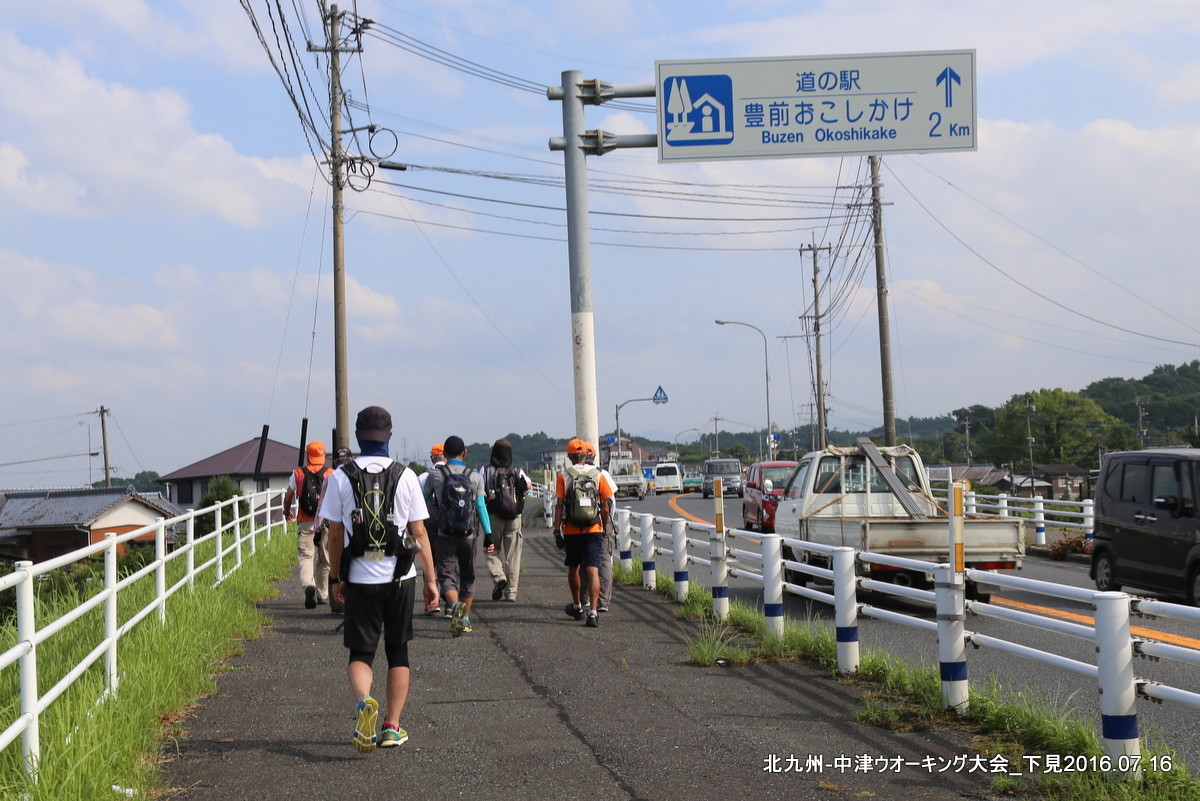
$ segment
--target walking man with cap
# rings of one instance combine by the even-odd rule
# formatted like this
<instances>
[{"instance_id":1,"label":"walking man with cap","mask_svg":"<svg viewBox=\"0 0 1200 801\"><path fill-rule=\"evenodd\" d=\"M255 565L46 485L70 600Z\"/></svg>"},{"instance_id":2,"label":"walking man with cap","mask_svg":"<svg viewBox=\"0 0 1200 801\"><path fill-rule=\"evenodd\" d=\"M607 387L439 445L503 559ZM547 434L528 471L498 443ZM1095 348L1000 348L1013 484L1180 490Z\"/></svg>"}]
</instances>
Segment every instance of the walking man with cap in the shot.
<instances>
[{"instance_id":1,"label":"walking man with cap","mask_svg":"<svg viewBox=\"0 0 1200 801\"><path fill-rule=\"evenodd\" d=\"M437 566L437 555L436 544L438 529L437 507L431 502L427 485L431 474L446 463L444 452L444 444L439 442L431 447L430 454L431 469L420 474L419 481L424 495L429 516L425 522L426 529L431 549L431 557ZM431 610L427 610L427 614L437 614L441 612L440 605Z\"/></svg>"},{"instance_id":2,"label":"walking man with cap","mask_svg":"<svg viewBox=\"0 0 1200 801\"><path fill-rule=\"evenodd\" d=\"M494 551L486 554L486 563L494 583L492 601L515 601L517 596L523 543L522 522L525 494L533 482L522 469L512 465L512 444L507 438L494 442L489 463L482 470L488 512L492 528Z\"/></svg>"},{"instance_id":3,"label":"walking man with cap","mask_svg":"<svg viewBox=\"0 0 1200 801\"><path fill-rule=\"evenodd\" d=\"M484 533L484 551L489 554L494 551L491 523L486 505L482 476L465 465L466 447L461 437L451 436L444 441L444 451L448 461L432 471L425 487L426 496L437 509L438 531L436 538L437 577L447 605L446 611L451 620L451 633L456 637L472 631L470 616L475 594L474 553L478 530Z\"/></svg>"},{"instance_id":4,"label":"walking man with cap","mask_svg":"<svg viewBox=\"0 0 1200 801\"><path fill-rule=\"evenodd\" d=\"M334 471L351 460L353 455L350 449L345 447L339 447L335 453L332 467L325 475L320 497L324 498L328 491L329 483ZM335 615L342 615L344 611L343 606L332 597L332 572L327 569L329 594L329 604L331 613ZM318 512L313 524L315 528L323 530L328 529L328 522ZM328 550L328 540L325 541L326 559Z\"/></svg>"},{"instance_id":5,"label":"walking man with cap","mask_svg":"<svg viewBox=\"0 0 1200 801\"><path fill-rule=\"evenodd\" d=\"M557 544L565 548L568 579L572 600L566 607L566 613L577 620L585 620L586 627L597 627L600 587L599 568L601 559L602 537L609 527L608 501L613 493L611 485L601 479L598 468L586 464L586 444L576 437L568 442L567 450L571 465L557 477L555 493L556 501L553 526ZM585 613L581 603L581 566L588 576L589 606Z\"/></svg>"},{"instance_id":6,"label":"walking man with cap","mask_svg":"<svg viewBox=\"0 0 1200 801\"><path fill-rule=\"evenodd\" d=\"M416 563L420 562L426 610L438 603L438 590L424 522L427 512L416 474L388 457L393 419L383 407L369 406L358 414L355 427L361 455L335 472L320 511L331 523L329 556L337 571L332 596L345 606L343 643L349 651L347 677L357 703L353 746L362 753L398 746L408 739L408 733L399 725L411 681L408 645L413 635L412 615L417 583ZM386 713L381 731L376 731L380 705L372 695L374 656L382 637L386 661Z\"/></svg>"},{"instance_id":7,"label":"walking man with cap","mask_svg":"<svg viewBox=\"0 0 1200 801\"><path fill-rule=\"evenodd\" d=\"M286 522L298 521L298 534L297 543L300 583L304 588L306 608L313 609L319 604L327 604L330 570L326 546L322 539L323 526L316 524L324 481L333 470L326 468L326 447L321 441L311 441L306 448L306 465L295 469L289 479L289 485L283 501ZM292 504L298 498L297 511L293 513Z\"/></svg>"}]
</instances>

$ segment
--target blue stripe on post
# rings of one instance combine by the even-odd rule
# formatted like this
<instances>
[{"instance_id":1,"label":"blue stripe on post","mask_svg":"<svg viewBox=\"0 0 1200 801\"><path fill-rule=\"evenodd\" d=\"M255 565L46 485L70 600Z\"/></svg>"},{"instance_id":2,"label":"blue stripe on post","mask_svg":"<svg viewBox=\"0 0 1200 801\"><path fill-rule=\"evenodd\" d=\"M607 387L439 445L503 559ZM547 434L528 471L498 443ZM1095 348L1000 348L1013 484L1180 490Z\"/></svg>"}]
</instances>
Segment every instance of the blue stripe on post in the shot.
<instances>
[{"instance_id":1,"label":"blue stripe on post","mask_svg":"<svg viewBox=\"0 0 1200 801\"><path fill-rule=\"evenodd\" d=\"M655 561L643 561L642 565L643 571L652 571L656 570Z\"/></svg>"},{"instance_id":2,"label":"blue stripe on post","mask_svg":"<svg viewBox=\"0 0 1200 801\"><path fill-rule=\"evenodd\" d=\"M712 586L712 596L714 599L729 598L729 588L726 586Z\"/></svg>"},{"instance_id":3,"label":"blue stripe on post","mask_svg":"<svg viewBox=\"0 0 1200 801\"><path fill-rule=\"evenodd\" d=\"M940 662L940 676L942 681L965 681L968 677L966 660L957 662Z\"/></svg>"},{"instance_id":4,"label":"blue stripe on post","mask_svg":"<svg viewBox=\"0 0 1200 801\"><path fill-rule=\"evenodd\" d=\"M619 552L619 558L623 560L630 559L632 558L632 550L624 550Z\"/></svg>"},{"instance_id":5,"label":"blue stripe on post","mask_svg":"<svg viewBox=\"0 0 1200 801\"><path fill-rule=\"evenodd\" d=\"M678 582L689 581L689 572L685 570L683 571L674 571L674 581Z\"/></svg>"},{"instance_id":6,"label":"blue stripe on post","mask_svg":"<svg viewBox=\"0 0 1200 801\"><path fill-rule=\"evenodd\" d=\"M840 643L859 642L859 626L853 626L839 627L836 628L836 641Z\"/></svg>"},{"instance_id":7,"label":"blue stripe on post","mask_svg":"<svg viewBox=\"0 0 1200 801\"><path fill-rule=\"evenodd\" d=\"M782 617L784 614L784 605L781 603L768 603L764 605L764 613L765 617Z\"/></svg>"},{"instance_id":8,"label":"blue stripe on post","mask_svg":"<svg viewBox=\"0 0 1200 801\"><path fill-rule=\"evenodd\" d=\"M1137 715L1105 715L1101 714L1102 736L1109 740L1134 740L1138 738L1138 732Z\"/></svg>"}]
</instances>

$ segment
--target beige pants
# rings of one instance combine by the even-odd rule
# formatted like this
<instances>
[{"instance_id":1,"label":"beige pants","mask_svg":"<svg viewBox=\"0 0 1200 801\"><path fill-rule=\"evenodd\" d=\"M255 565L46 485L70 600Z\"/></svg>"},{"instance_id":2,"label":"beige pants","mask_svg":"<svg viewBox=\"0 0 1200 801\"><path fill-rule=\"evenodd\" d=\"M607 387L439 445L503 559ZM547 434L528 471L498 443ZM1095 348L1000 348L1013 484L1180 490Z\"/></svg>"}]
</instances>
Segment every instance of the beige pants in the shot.
<instances>
[{"instance_id":1,"label":"beige pants","mask_svg":"<svg viewBox=\"0 0 1200 801\"><path fill-rule=\"evenodd\" d=\"M511 520L504 520L497 517L491 517L492 537L496 550L491 554L486 555L487 568L494 582L506 579L508 583L502 598L515 601L518 589L523 541L521 516Z\"/></svg>"},{"instance_id":2,"label":"beige pants","mask_svg":"<svg viewBox=\"0 0 1200 801\"><path fill-rule=\"evenodd\" d=\"M317 598L322 601L328 601L328 581L330 574L330 567L326 548L328 533L323 531L320 545L314 545L312 521L298 521L298 540L299 578L303 587L315 587Z\"/></svg>"}]
</instances>

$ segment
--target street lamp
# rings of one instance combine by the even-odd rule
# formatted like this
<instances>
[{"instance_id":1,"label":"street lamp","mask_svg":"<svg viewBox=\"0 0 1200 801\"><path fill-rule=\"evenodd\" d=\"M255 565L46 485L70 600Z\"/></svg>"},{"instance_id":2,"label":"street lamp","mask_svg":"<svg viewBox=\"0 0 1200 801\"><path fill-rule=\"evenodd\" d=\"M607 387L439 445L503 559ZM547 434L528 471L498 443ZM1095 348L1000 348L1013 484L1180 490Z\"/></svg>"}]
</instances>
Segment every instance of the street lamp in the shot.
<instances>
[{"instance_id":1,"label":"street lamp","mask_svg":"<svg viewBox=\"0 0 1200 801\"><path fill-rule=\"evenodd\" d=\"M679 440L682 435L691 432L695 432L699 433L701 429L693 427L693 428L686 429L680 432L675 435L676 453L678 459L680 452Z\"/></svg>"},{"instance_id":2,"label":"street lamp","mask_svg":"<svg viewBox=\"0 0 1200 801\"><path fill-rule=\"evenodd\" d=\"M758 327L748 323L736 321L724 320L715 320L715 324L722 325L733 324L748 327L754 329L762 336L764 345L764 372L766 392L766 434L768 442L767 447L768 459L773 452L773 441L771 431L769 393L769 364L767 338L764 332Z\"/></svg>"},{"instance_id":3,"label":"street lamp","mask_svg":"<svg viewBox=\"0 0 1200 801\"><path fill-rule=\"evenodd\" d=\"M653 401L656 399L652 398L637 398L628 400L616 405L615 415L616 421L616 449L617 453L621 453L621 430L619 417L621 408L632 402ZM613 452L610 448L609 456L610 466L613 458Z\"/></svg>"}]
</instances>

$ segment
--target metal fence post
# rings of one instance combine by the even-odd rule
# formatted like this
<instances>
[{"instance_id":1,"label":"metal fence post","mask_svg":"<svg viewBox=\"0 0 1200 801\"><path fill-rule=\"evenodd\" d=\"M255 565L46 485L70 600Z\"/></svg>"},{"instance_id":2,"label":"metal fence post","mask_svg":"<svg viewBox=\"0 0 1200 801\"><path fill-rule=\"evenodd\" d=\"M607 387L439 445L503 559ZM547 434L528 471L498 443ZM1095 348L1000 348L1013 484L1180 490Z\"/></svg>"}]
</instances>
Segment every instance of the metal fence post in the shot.
<instances>
[{"instance_id":1,"label":"metal fence post","mask_svg":"<svg viewBox=\"0 0 1200 801\"><path fill-rule=\"evenodd\" d=\"M852 547L836 547L832 555L832 566L834 577L834 591L835 625L839 671L846 673L854 673L859 669L860 661L859 628L857 621L858 606L856 597L857 583L855 567L856 553Z\"/></svg>"},{"instance_id":2,"label":"metal fence post","mask_svg":"<svg viewBox=\"0 0 1200 801\"><path fill-rule=\"evenodd\" d=\"M235 494L231 500L232 522L232 533L234 541L235 551L235 565L234 570L241 569L243 562L243 523L242 506L240 502L241 496Z\"/></svg>"},{"instance_id":3,"label":"metal fence post","mask_svg":"<svg viewBox=\"0 0 1200 801\"><path fill-rule=\"evenodd\" d=\"M643 589L652 590L656 589L655 539L653 527L653 515L646 513L639 513L639 525L640 547L642 558L643 580Z\"/></svg>"},{"instance_id":4,"label":"metal fence post","mask_svg":"<svg viewBox=\"0 0 1200 801\"><path fill-rule=\"evenodd\" d=\"M1112 760L1113 772L1120 772L1126 780L1141 777L1140 760L1129 758L1141 756L1136 709L1137 692L1133 666L1133 648L1129 623L1130 597L1121 592L1101 592L1093 595L1100 694L1101 726L1105 754ZM1127 770L1120 771L1118 764Z\"/></svg>"},{"instance_id":5,"label":"metal fence post","mask_svg":"<svg viewBox=\"0 0 1200 801\"><path fill-rule=\"evenodd\" d=\"M219 502L215 508L214 514L215 526L214 530L216 551L215 555L216 579L216 583L220 584L224 579L223 555L222 538L223 540L222 521L222 506Z\"/></svg>"},{"instance_id":6,"label":"metal fence post","mask_svg":"<svg viewBox=\"0 0 1200 801\"><path fill-rule=\"evenodd\" d=\"M29 643L28 651L19 658L19 691L21 716L30 716L30 722L22 735L22 752L27 773L36 783L40 757L40 750L36 650L34 643L36 632L34 583L31 572L33 561L21 561L14 564L16 570L25 572L25 577L16 587L17 639L19 643Z\"/></svg>"},{"instance_id":7,"label":"metal fence post","mask_svg":"<svg viewBox=\"0 0 1200 801\"><path fill-rule=\"evenodd\" d=\"M155 539L155 554L156 566L155 571L156 593L160 622L165 626L167 621L166 602L166 558L165 535L165 519L159 516L156 520Z\"/></svg>"},{"instance_id":8,"label":"metal fence post","mask_svg":"<svg viewBox=\"0 0 1200 801\"><path fill-rule=\"evenodd\" d=\"M108 532L104 534L106 545L104 556L104 581L105 589L109 594L105 602L104 611L105 636L108 643L105 656L105 664L107 692L111 694L117 690L119 681L118 658L118 605L117 584L118 580L117 559L115 539L118 535L114 532Z\"/></svg>"},{"instance_id":9,"label":"metal fence post","mask_svg":"<svg viewBox=\"0 0 1200 801\"><path fill-rule=\"evenodd\" d=\"M767 637L782 638L784 630L784 611L783 596L784 590L782 548L782 538L776 534L764 534L761 538L762 570L764 593L764 612Z\"/></svg>"},{"instance_id":10,"label":"metal fence post","mask_svg":"<svg viewBox=\"0 0 1200 801\"><path fill-rule=\"evenodd\" d=\"M714 528L710 536L710 554L713 610L716 621L723 621L728 618L730 601L728 583L729 573L726 531L724 520L722 489L722 482L720 478L714 478Z\"/></svg>"},{"instance_id":11,"label":"metal fence post","mask_svg":"<svg viewBox=\"0 0 1200 801\"><path fill-rule=\"evenodd\" d=\"M1084 535L1086 539L1090 540L1094 538L1095 522L1094 499L1087 499L1084 501L1083 514L1083 521Z\"/></svg>"},{"instance_id":12,"label":"metal fence post","mask_svg":"<svg viewBox=\"0 0 1200 801\"><path fill-rule=\"evenodd\" d=\"M190 507L187 511L185 534L186 543L185 544L186 551L185 555L186 575L189 591L194 590L195 582L195 547L194 543L195 535L195 509Z\"/></svg>"},{"instance_id":13,"label":"metal fence post","mask_svg":"<svg viewBox=\"0 0 1200 801\"><path fill-rule=\"evenodd\" d=\"M689 591L689 578L688 565L689 561L686 525L686 520L678 519L672 522L672 539L673 573L676 601L682 603L686 602Z\"/></svg>"},{"instance_id":14,"label":"metal fence post","mask_svg":"<svg viewBox=\"0 0 1200 801\"><path fill-rule=\"evenodd\" d=\"M257 553L257 540L260 528L257 526L255 506L259 497L259 493L253 493L248 504L249 542L250 555L253 556ZM268 519L264 524L269 530L269 516ZM269 501L263 505L265 509L269 504Z\"/></svg>"},{"instance_id":15,"label":"metal fence post","mask_svg":"<svg viewBox=\"0 0 1200 801\"><path fill-rule=\"evenodd\" d=\"M628 572L632 568L631 512L627 509L619 509L617 519L617 544L621 569Z\"/></svg>"},{"instance_id":16,"label":"metal fence post","mask_svg":"<svg viewBox=\"0 0 1200 801\"><path fill-rule=\"evenodd\" d=\"M1033 505L1035 525L1035 544L1041 546L1046 545L1046 526L1044 500L1042 496L1038 495L1033 498Z\"/></svg>"}]
</instances>

